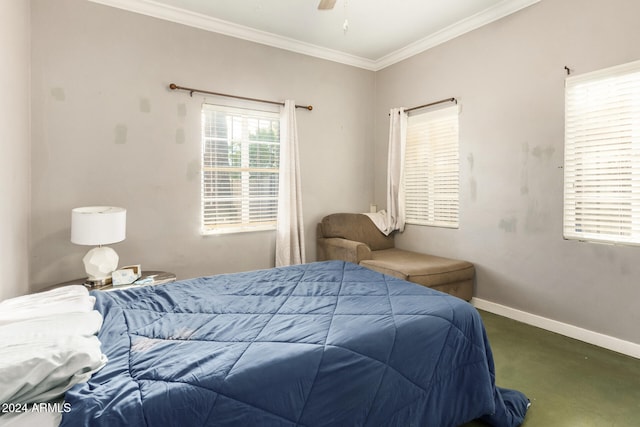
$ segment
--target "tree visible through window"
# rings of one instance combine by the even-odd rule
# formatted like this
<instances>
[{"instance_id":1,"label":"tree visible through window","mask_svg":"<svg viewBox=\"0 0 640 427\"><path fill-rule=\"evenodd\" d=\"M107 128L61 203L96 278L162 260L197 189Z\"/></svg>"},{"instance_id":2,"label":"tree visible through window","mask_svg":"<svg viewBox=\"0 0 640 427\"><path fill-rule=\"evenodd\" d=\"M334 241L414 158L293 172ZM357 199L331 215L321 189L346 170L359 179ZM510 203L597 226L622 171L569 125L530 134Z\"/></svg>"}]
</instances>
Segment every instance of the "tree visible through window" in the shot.
<instances>
[{"instance_id":1,"label":"tree visible through window","mask_svg":"<svg viewBox=\"0 0 640 427\"><path fill-rule=\"evenodd\" d=\"M202 110L202 228L204 234L275 229L277 209L280 136L279 113L233 108L204 104Z\"/></svg>"}]
</instances>

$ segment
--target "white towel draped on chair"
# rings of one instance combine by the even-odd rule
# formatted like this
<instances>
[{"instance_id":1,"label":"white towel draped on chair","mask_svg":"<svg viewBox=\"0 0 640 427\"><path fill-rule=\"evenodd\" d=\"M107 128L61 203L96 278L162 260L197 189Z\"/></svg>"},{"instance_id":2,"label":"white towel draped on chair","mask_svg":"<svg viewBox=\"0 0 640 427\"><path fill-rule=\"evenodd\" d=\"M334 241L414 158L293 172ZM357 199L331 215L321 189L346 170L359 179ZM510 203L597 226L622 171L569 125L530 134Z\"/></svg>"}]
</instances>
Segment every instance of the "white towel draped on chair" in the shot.
<instances>
[{"instance_id":1,"label":"white towel draped on chair","mask_svg":"<svg viewBox=\"0 0 640 427\"><path fill-rule=\"evenodd\" d=\"M298 149L298 140L295 109L295 101L287 100L281 111L280 142L280 159L278 205L276 239L276 255L275 263L276 267L305 263L304 238L304 231Z\"/></svg>"}]
</instances>

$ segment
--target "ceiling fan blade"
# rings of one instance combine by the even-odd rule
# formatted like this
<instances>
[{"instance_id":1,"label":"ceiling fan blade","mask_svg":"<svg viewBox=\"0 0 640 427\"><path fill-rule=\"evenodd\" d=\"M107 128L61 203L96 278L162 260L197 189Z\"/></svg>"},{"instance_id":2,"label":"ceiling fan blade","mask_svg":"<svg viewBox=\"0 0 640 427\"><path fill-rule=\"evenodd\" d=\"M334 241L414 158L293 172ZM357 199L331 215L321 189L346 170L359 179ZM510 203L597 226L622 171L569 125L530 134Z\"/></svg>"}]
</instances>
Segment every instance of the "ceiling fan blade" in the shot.
<instances>
[{"instance_id":1,"label":"ceiling fan blade","mask_svg":"<svg viewBox=\"0 0 640 427\"><path fill-rule=\"evenodd\" d=\"M320 0L318 7L319 10L330 10L334 7L336 0Z\"/></svg>"}]
</instances>

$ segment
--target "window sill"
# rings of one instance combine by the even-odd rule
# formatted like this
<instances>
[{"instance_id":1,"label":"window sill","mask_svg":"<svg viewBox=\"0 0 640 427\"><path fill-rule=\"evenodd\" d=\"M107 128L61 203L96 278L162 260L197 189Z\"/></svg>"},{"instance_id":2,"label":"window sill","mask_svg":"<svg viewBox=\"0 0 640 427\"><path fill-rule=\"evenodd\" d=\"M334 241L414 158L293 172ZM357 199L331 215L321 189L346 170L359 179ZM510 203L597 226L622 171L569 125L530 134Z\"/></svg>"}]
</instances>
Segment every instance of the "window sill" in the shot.
<instances>
[{"instance_id":1,"label":"window sill","mask_svg":"<svg viewBox=\"0 0 640 427\"><path fill-rule=\"evenodd\" d=\"M276 227L273 225L269 226L243 227L233 227L210 229L204 230L200 229L200 234L203 236L210 236L232 234L253 232L268 231L275 231Z\"/></svg>"}]
</instances>

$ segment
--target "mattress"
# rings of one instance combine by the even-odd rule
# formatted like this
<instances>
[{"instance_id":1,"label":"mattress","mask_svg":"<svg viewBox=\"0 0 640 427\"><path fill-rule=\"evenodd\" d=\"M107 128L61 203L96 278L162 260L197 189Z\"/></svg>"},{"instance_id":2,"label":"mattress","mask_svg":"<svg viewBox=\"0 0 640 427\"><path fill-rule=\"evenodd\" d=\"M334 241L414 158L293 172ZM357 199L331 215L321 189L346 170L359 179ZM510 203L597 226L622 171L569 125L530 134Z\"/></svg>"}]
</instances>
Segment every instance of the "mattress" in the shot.
<instances>
[{"instance_id":1,"label":"mattress","mask_svg":"<svg viewBox=\"0 0 640 427\"><path fill-rule=\"evenodd\" d=\"M112 292L94 292L96 307L105 318L98 336L109 362L86 383L77 385L65 394L71 410L63 415L61 426L322 426L456 426L477 418L499 427L519 426L525 416L528 400L521 392L496 387L493 359L481 318L472 306L458 298L342 261L330 261L250 272L220 275Z\"/></svg>"}]
</instances>

